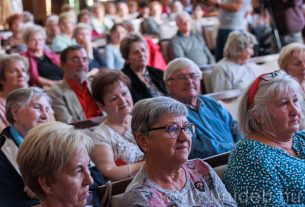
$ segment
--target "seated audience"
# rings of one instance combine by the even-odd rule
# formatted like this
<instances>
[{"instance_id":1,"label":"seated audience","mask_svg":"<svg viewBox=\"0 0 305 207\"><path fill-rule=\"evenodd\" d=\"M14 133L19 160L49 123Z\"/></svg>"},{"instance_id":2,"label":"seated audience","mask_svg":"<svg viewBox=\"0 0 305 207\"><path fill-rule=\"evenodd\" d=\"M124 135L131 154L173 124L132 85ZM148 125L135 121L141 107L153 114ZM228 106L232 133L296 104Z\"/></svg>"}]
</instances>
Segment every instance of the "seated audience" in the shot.
<instances>
[{"instance_id":1,"label":"seated audience","mask_svg":"<svg viewBox=\"0 0 305 207\"><path fill-rule=\"evenodd\" d=\"M239 206L305 206L305 175L302 170L305 168L305 152L304 148L305 142L305 135L304 131L298 131L301 119L301 109L299 104L300 96L300 86L297 81L282 70L264 74L258 77L247 90L240 101L239 113L240 129L245 134L246 138L237 144L230 156L227 170L225 174L225 179L228 190L236 200Z\"/></svg>"},{"instance_id":2,"label":"seated audience","mask_svg":"<svg viewBox=\"0 0 305 207\"><path fill-rule=\"evenodd\" d=\"M145 39L139 34L131 33L121 41L120 50L122 55L125 60L125 65L122 70L131 80L131 92L134 103L142 99L151 97L160 96L166 94L166 89L164 83L162 79L163 71L149 66L147 66L147 47Z\"/></svg>"},{"instance_id":3,"label":"seated audience","mask_svg":"<svg viewBox=\"0 0 305 207\"><path fill-rule=\"evenodd\" d=\"M89 25L82 23L81 23L77 25L74 30L73 35L77 43L85 48L87 53L90 60L89 67L89 71L90 71L94 69L98 69L98 70L105 67L106 65L106 63L102 55L98 49L93 47L92 42L92 30Z\"/></svg>"},{"instance_id":4,"label":"seated audience","mask_svg":"<svg viewBox=\"0 0 305 207\"><path fill-rule=\"evenodd\" d=\"M61 31L61 33L55 36L53 39L52 43L51 48L53 51L58 53L62 51L69 46L72 45L76 44L75 40L73 38L73 33L76 23L76 17L74 13L72 12L64 12L59 15L59 27Z\"/></svg>"},{"instance_id":5,"label":"seated audience","mask_svg":"<svg viewBox=\"0 0 305 207\"><path fill-rule=\"evenodd\" d=\"M29 59L29 73L30 77L29 84L36 86L49 88L53 85L60 82L63 77L63 72L60 67L60 63L59 56L55 53L47 49L45 45L46 35L45 31L42 27L37 25L33 25L28 27L23 34L23 38L27 45L28 50L22 54Z\"/></svg>"},{"instance_id":6,"label":"seated audience","mask_svg":"<svg viewBox=\"0 0 305 207\"><path fill-rule=\"evenodd\" d=\"M92 7L92 23L93 29L97 32L99 36L102 36L110 30L113 25L113 21L109 18L105 16L105 9L103 4L99 2L96 2Z\"/></svg>"},{"instance_id":7,"label":"seated audience","mask_svg":"<svg viewBox=\"0 0 305 207\"><path fill-rule=\"evenodd\" d=\"M28 73L28 62L25 57L23 57L17 54L13 54L9 55L5 55L0 58L0 132L10 124L6 118L5 112L6 100L9 94L10 93L14 90L20 88L24 88L28 87L29 74Z\"/></svg>"},{"instance_id":8,"label":"seated audience","mask_svg":"<svg viewBox=\"0 0 305 207\"><path fill-rule=\"evenodd\" d=\"M186 57L190 59L195 62L198 66L202 66L208 64L214 64L215 60L201 35L197 35L192 33L191 23L191 19L190 15L186 12L182 12L176 15L176 22L178 29L177 33L170 41L170 53L173 57L171 58Z\"/></svg>"},{"instance_id":9,"label":"seated audience","mask_svg":"<svg viewBox=\"0 0 305 207\"><path fill-rule=\"evenodd\" d=\"M8 38L5 43L5 47L6 51L11 53L14 52L18 53L26 50L26 45L22 37L23 25L23 15L18 13L17 14L13 14L8 17L7 19L7 23L9 27L9 29L12 33L13 34L9 37Z\"/></svg>"},{"instance_id":10,"label":"seated audience","mask_svg":"<svg viewBox=\"0 0 305 207\"><path fill-rule=\"evenodd\" d=\"M206 163L199 159L188 161L188 157L192 143L192 136L195 132L195 125L187 120L188 110L183 104L173 99L166 97L156 97L139 101L134 107L132 115L132 131L139 146L145 155L146 161L144 165L127 188L123 198L123 206L237 206L235 202L214 170Z\"/></svg>"},{"instance_id":11,"label":"seated audience","mask_svg":"<svg viewBox=\"0 0 305 207\"><path fill-rule=\"evenodd\" d=\"M237 30L230 33L226 42L224 50L224 58L219 61L215 66L212 72L211 77L212 90L215 92L236 89L244 89L256 78L254 71L248 63L249 58L254 54L253 47L257 42L255 36L247 32L243 31L237 31Z\"/></svg>"},{"instance_id":12,"label":"seated audience","mask_svg":"<svg viewBox=\"0 0 305 207\"><path fill-rule=\"evenodd\" d=\"M60 29L58 24L59 18L57 15L52 15L48 16L45 22L45 29L47 37L46 40L46 45L51 46L53 40L55 36L59 35L60 33Z\"/></svg>"},{"instance_id":13,"label":"seated audience","mask_svg":"<svg viewBox=\"0 0 305 207\"><path fill-rule=\"evenodd\" d=\"M203 18L204 14L203 5L199 3L195 5L192 12L192 18L191 22L192 32L197 35L203 35Z\"/></svg>"},{"instance_id":14,"label":"seated audience","mask_svg":"<svg viewBox=\"0 0 305 207\"><path fill-rule=\"evenodd\" d=\"M149 17L150 10L148 4L145 0L143 0L139 2L138 9L139 13L137 17L139 19L145 20L146 19Z\"/></svg>"},{"instance_id":15,"label":"seated audience","mask_svg":"<svg viewBox=\"0 0 305 207\"><path fill-rule=\"evenodd\" d=\"M229 112L224 109L216 100L200 95L201 81L202 75L198 66L192 61L186 58L177 58L169 63L164 75L164 79L169 95L174 98L183 103L187 106L189 112L188 116L188 120L196 125L196 132L193 137L193 142L190 155L190 159L197 158L203 158L222 153L230 151L238 140L242 139L242 135L239 133L237 121L233 119Z\"/></svg>"},{"instance_id":16,"label":"seated audience","mask_svg":"<svg viewBox=\"0 0 305 207\"><path fill-rule=\"evenodd\" d=\"M107 70L101 71L94 77L92 84L92 92L95 99L103 111L107 113L107 119L96 128L92 134L93 139L95 146L91 154L91 157L97 168L104 176L112 180L117 180L129 177L135 175L143 164L144 155L138 147L134 138L131 132L131 116L130 114L133 107L133 101L129 90L130 84L129 78L120 71Z\"/></svg>"},{"instance_id":17,"label":"seated audience","mask_svg":"<svg viewBox=\"0 0 305 207\"><path fill-rule=\"evenodd\" d=\"M278 64L281 69L285 70L285 71L296 79L297 79L301 87L301 94L302 98L300 101L303 117L302 115L302 120L301 124L300 129L305 129L305 116L304 118L305 112L305 62L305 48L304 44L298 43L292 43L288 45L287 45L281 49L278 60Z\"/></svg>"},{"instance_id":18,"label":"seated audience","mask_svg":"<svg viewBox=\"0 0 305 207\"><path fill-rule=\"evenodd\" d=\"M180 0L174 0L171 4L171 15L170 13L169 17L171 21L175 21L176 16L183 11L183 6Z\"/></svg>"},{"instance_id":19,"label":"seated audience","mask_svg":"<svg viewBox=\"0 0 305 207\"><path fill-rule=\"evenodd\" d=\"M86 75L88 71L89 59L85 49L81 46L77 45L73 45L66 48L60 55L61 65L64 72L64 77L63 81L59 84L53 86L48 92L52 99L52 105L55 115L56 120L66 123L70 123L84 120L98 116L102 115L101 114L91 94L89 89L90 85L88 83L86 79Z\"/></svg>"},{"instance_id":20,"label":"seated audience","mask_svg":"<svg viewBox=\"0 0 305 207\"><path fill-rule=\"evenodd\" d=\"M136 0L128 0L127 3L129 15L132 17L130 18L136 19L139 13L138 12L138 4Z\"/></svg>"},{"instance_id":21,"label":"seated audience","mask_svg":"<svg viewBox=\"0 0 305 207\"><path fill-rule=\"evenodd\" d=\"M153 1L149 3L149 6L150 16L144 19L143 20L140 25L140 30L142 34L147 35L153 37L159 37L160 33L160 26L166 22L167 20L166 15L163 15L162 12L162 5L160 2L156 1Z\"/></svg>"},{"instance_id":22,"label":"seated audience","mask_svg":"<svg viewBox=\"0 0 305 207\"><path fill-rule=\"evenodd\" d=\"M3 130L0 136L0 144L1 148L0 155L0 200L1 206L19 206L30 207L40 203L29 187L24 185L23 179L20 174L16 160L18 149L28 131L36 126L50 121L49 118L49 110L51 110L51 100L42 89L33 87L29 88L17 89L10 93L7 98L6 109L6 117L11 125ZM43 163L47 166L49 164Z\"/></svg>"},{"instance_id":23,"label":"seated audience","mask_svg":"<svg viewBox=\"0 0 305 207\"><path fill-rule=\"evenodd\" d=\"M111 29L110 31L109 38L110 41L106 46L104 50L104 60L105 58L107 68L114 69L119 69L123 68L125 62L120 51L120 44L122 39L127 36L127 31L124 26L123 24L115 24Z\"/></svg>"},{"instance_id":24,"label":"seated audience","mask_svg":"<svg viewBox=\"0 0 305 207\"><path fill-rule=\"evenodd\" d=\"M117 11L114 21L116 23L122 23L124 21L129 21L133 19L133 17L129 15L128 5L127 4L125 1L118 1L116 4L116 13Z\"/></svg>"},{"instance_id":25,"label":"seated audience","mask_svg":"<svg viewBox=\"0 0 305 207\"><path fill-rule=\"evenodd\" d=\"M36 207L58 207L62 206L85 207L89 193L89 186L93 181L90 175L89 166L90 159L89 154L93 146L91 139L86 135L76 130L71 126L58 122L54 122L36 127L28 133L18 152L17 161L25 183L41 200L42 204Z\"/></svg>"}]
</instances>

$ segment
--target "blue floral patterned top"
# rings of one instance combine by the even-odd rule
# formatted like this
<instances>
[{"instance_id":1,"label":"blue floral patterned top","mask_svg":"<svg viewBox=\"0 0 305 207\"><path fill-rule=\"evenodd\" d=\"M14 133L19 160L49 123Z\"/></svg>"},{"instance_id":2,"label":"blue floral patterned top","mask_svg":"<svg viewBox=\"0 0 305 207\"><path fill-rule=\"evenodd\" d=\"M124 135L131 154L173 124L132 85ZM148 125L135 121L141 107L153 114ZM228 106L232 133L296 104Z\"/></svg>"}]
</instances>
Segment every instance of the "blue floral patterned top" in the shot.
<instances>
[{"instance_id":1,"label":"blue floral patterned top","mask_svg":"<svg viewBox=\"0 0 305 207\"><path fill-rule=\"evenodd\" d=\"M230 155L227 171L225 173L225 179L226 187L238 204L238 206L277 206L281 207L288 206L305 206L305 131L300 131L294 134L292 148L295 150L299 158L294 157L282 149L266 145L260 142L249 139L245 139L238 143Z\"/></svg>"}]
</instances>

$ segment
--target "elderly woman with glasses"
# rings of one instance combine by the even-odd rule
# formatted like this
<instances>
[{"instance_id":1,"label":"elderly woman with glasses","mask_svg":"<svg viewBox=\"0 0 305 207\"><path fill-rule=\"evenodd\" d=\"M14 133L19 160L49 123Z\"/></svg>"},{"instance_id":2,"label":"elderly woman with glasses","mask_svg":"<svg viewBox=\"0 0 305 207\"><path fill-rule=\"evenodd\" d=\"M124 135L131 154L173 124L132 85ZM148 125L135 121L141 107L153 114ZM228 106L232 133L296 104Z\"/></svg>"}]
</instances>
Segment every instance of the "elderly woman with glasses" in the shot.
<instances>
[{"instance_id":1,"label":"elderly woman with glasses","mask_svg":"<svg viewBox=\"0 0 305 207\"><path fill-rule=\"evenodd\" d=\"M215 92L236 89L245 89L255 78L255 74L251 67L248 63L249 58L253 55L253 47L257 42L256 38L251 34L247 32L243 31L232 31L229 36L224 49L224 58L219 61L216 65L211 75L212 91Z\"/></svg>"},{"instance_id":2,"label":"elderly woman with glasses","mask_svg":"<svg viewBox=\"0 0 305 207\"><path fill-rule=\"evenodd\" d=\"M305 133L299 130L301 115L301 109L299 104L300 94L300 86L297 81L282 70L274 72L262 75L255 80L243 96L240 103L239 114L240 128L245 134L246 138L237 144L230 156L227 170L225 174L226 186L233 197L235 197L239 206L305 206L305 176L304 172L305 166Z\"/></svg>"},{"instance_id":3,"label":"elderly woman with glasses","mask_svg":"<svg viewBox=\"0 0 305 207\"><path fill-rule=\"evenodd\" d=\"M210 166L201 160L197 159L188 161L188 157L192 142L191 138L195 131L195 125L189 122L186 117L188 112L186 107L181 103L173 99L166 97L156 97L139 101L134 107L133 111L132 126L132 131L140 148L144 153L146 158L146 162L128 187L124 195L123 200L124 206L236 206L236 204L215 172Z\"/></svg>"}]
</instances>

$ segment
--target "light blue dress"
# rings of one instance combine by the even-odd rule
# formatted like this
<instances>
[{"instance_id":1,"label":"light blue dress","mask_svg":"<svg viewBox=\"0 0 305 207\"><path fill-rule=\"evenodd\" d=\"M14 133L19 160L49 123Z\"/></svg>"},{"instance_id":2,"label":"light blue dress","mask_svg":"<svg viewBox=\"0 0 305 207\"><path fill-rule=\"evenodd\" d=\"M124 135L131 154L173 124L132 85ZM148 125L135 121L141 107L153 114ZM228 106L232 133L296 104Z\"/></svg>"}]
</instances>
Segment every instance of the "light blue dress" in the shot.
<instances>
[{"instance_id":1,"label":"light blue dress","mask_svg":"<svg viewBox=\"0 0 305 207\"><path fill-rule=\"evenodd\" d=\"M304 131L300 131L294 134L292 148L295 150L299 158L294 157L282 149L266 145L260 142L249 139L245 139L237 144L230 157L228 167L225 173L225 182L228 190L238 203L238 206L274 206L278 207L293 206L305 206L305 135Z\"/></svg>"},{"instance_id":2,"label":"light blue dress","mask_svg":"<svg viewBox=\"0 0 305 207\"><path fill-rule=\"evenodd\" d=\"M111 44L108 44L105 48L104 53L103 51L103 56L106 63L107 68L113 69L117 69L119 70L123 68L125 61L122 56L120 51L119 48L115 47Z\"/></svg>"}]
</instances>

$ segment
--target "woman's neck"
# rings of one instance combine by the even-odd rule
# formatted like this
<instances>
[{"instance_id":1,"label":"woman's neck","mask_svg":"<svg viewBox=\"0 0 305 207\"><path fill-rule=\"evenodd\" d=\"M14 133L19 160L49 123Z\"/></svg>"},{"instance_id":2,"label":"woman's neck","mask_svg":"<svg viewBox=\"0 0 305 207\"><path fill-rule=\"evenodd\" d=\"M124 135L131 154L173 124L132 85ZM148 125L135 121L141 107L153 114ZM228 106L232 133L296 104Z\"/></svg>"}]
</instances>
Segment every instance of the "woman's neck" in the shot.
<instances>
[{"instance_id":1,"label":"woman's neck","mask_svg":"<svg viewBox=\"0 0 305 207\"><path fill-rule=\"evenodd\" d=\"M274 134L266 133L262 131L261 131L251 135L249 137L254 140L257 141L258 141L270 146L279 148L284 150L288 153L292 155L296 156L296 152L292 149L293 141L292 135L286 138L281 138Z\"/></svg>"},{"instance_id":2,"label":"woman's neck","mask_svg":"<svg viewBox=\"0 0 305 207\"><path fill-rule=\"evenodd\" d=\"M145 66L143 67L134 67L130 65L130 68L138 75L144 75L144 74L146 67Z\"/></svg>"},{"instance_id":3,"label":"woman's neck","mask_svg":"<svg viewBox=\"0 0 305 207\"><path fill-rule=\"evenodd\" d=\"M180 163L174 166L173 164L162 166L164 167L154 167L158 165L152 163L147 160L143 167L149 178L159 186L165 189L172 190L176 190L180 191L184 186L186 181L186 176L185 171L182 167L182 163ZM159 165L160 164L160 160L158 160Z\"/></svg>"},{"instance_id":4,"label":"woman's neck","mask_svg":"<svg viewBox=\"0 0 305 207\"><path fill-rule=\"evenodd\" d=\"M120 118L114 117L109 117L103 122L109 126L114 129L122 135L125 135L126 132L130 131L131 127L131 115L128 115L123 118L119 117Z\"/></svg>"}]
</instances>

